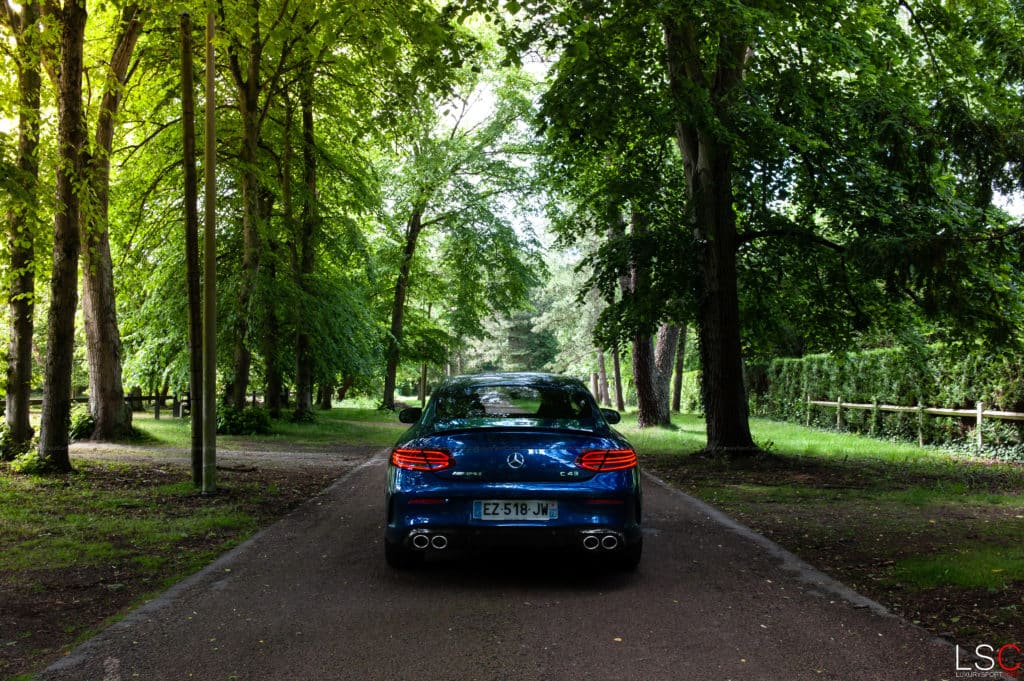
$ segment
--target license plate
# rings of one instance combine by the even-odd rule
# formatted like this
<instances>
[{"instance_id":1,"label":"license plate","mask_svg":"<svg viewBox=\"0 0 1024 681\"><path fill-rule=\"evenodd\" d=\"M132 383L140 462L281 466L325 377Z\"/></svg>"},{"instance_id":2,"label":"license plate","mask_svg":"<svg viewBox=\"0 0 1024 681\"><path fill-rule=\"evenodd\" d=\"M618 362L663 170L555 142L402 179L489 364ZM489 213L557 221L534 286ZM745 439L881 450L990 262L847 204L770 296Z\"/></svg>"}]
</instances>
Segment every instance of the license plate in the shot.
<instances>
[{"instance_id":1,"label":"license plate","mask_svg":"<svg viewBox=\"0 0 1024 681\"><path fill-rule=\"evenodd\" d=\"M473 502L473 518L479 520L492 520L496 521L509 520L552 520L558 518L558 509L557 502L551 501L525 500L478 500Z\"/></svg>"}]
</instances>

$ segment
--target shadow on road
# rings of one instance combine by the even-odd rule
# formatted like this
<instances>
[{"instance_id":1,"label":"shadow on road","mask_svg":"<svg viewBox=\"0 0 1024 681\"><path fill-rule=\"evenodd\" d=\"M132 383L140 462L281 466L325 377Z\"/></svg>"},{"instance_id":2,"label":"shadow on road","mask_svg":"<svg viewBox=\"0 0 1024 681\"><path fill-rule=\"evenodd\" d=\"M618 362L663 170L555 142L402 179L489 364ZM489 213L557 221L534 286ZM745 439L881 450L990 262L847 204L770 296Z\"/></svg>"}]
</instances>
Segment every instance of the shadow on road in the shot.
<instances>
[{"instance_id":1,"label":"shadow on road","mask_svg":"<svg viewBox=\"0 0 1024 681\"><path fill-rule=\"evenodd\" d=\"M587 592L606 592L622 590L642 579L642 565L636 573L625 572L589 557L562 553L533 551L491 552L461 552L429 560L414 570L403 572L388 571L391 579L398 585L419 589L451 590L454 586L462 590L505 591L510 588L533 591L544 590Z\"/></svg>"}]
</instances>

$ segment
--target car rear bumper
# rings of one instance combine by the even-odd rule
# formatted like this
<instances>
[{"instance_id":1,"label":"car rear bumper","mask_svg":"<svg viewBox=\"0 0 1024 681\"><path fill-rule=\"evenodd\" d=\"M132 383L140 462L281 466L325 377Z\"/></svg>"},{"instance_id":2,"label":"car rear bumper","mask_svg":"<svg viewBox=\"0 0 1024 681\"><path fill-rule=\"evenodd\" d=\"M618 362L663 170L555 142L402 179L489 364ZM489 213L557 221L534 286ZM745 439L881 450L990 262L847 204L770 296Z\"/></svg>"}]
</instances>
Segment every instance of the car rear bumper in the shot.
<instances>
[{"instance_id":1,"label":"car rear bumper","mask_svg":"<svg viewBox=\"0 0 1024 681\"><path fill-rule=\"evenodd\" d=\"M558 527L509 527L430 526L401 530L388 527L385 540L408 549L434 553L453 550L484 550L507 549L542 550L564 549L596 554L620 552L642 540L640 526L624 527L592 527L580 528Z\"/></svg>"},{"instance_id":2,"label":"car rear bumper","mask_svg":"<svg viewBox=\"0 0 1024 681\"><path fill-rule=\"evenodd\" d=\"M544 521L495 521L475 519L472 512L473 499L450 498L428 505L415 503L416 497L397 494L390 497L385 538L389 543L411 549L426 550L515 548L532 549L566 548L597 552L621 550L640 541L641 535L639 495L628 495L616 498L586 499L580 498L558 499L558 518Z\"/></svg>"}]
</instances>

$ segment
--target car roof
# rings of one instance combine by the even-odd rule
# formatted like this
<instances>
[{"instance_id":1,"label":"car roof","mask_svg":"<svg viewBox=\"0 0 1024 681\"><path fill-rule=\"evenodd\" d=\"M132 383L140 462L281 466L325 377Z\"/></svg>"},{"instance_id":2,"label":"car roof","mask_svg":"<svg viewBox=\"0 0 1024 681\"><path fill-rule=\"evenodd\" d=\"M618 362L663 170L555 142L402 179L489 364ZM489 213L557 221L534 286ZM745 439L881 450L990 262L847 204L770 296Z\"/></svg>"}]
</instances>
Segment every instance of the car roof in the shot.
<instances>
[{"instance_id":1,"label":"car roof","mask_svg":"<svg viewBox=\"0 0 1024 681\"><path fill-rule=\"evenodd\" d=\"M575 378L554 374L538 372L490 372L484 373L449 377L445 382L443 388L456 388L474 386L503 385L512 385L528 387L571 388L581 388L585 387L582 382Z\"/></svg>"}]
</instances>

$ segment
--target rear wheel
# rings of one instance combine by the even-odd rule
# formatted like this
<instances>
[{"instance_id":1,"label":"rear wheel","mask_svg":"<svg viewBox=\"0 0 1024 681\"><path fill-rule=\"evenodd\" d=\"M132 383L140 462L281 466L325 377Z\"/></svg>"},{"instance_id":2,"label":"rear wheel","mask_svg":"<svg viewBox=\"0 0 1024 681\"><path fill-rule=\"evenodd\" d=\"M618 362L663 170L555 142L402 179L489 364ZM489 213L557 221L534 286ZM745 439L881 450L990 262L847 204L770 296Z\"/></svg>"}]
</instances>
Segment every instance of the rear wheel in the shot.
<instances>
[{"instance_id":1,"label":"rear wheel","mask_svg":"<svg viewBox=\"0 0 1024 681\"><path fill-rule=\"evenodd\" d=\"M421 564L423 560L423 552L415 552L400 545L385 541L385 560L390 567L397 570L406 570L414 568Z\"/></svg>"}]
</instances>

